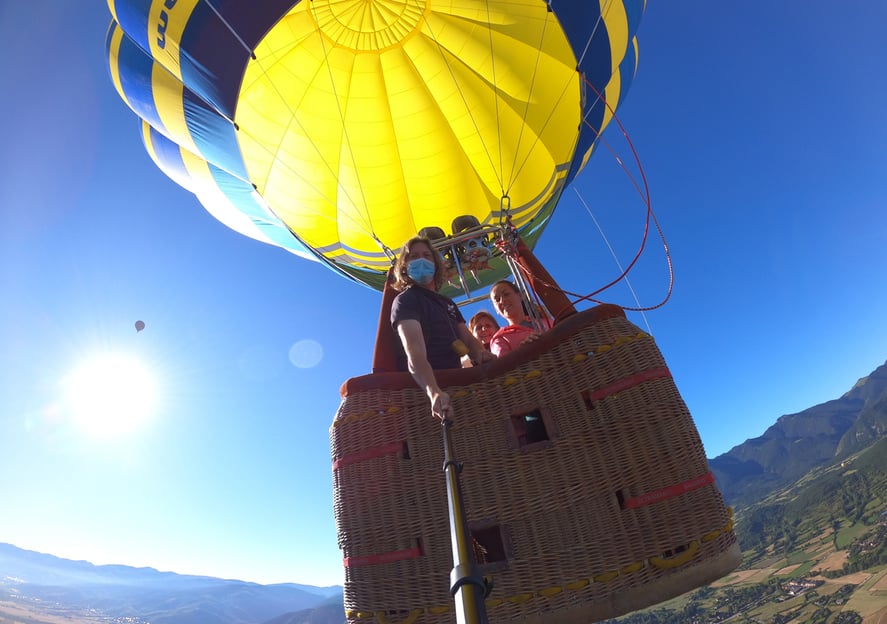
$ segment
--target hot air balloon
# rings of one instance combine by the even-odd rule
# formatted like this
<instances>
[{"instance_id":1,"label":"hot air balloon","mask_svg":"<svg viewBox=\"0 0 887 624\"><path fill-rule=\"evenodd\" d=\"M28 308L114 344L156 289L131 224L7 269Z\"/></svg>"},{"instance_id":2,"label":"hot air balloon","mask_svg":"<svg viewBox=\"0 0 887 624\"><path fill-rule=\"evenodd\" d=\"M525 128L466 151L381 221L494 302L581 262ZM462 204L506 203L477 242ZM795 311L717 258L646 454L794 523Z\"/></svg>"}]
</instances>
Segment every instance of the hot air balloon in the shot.
<instances>
[{"instance_id":1,"label":"hot air balloon","mask_svg":"<svg viewBox=\"0 0 887 624\"><path fill-rule=\"evenodd\" d=\"M137 332L138 333L145 329L145 325L144 321L140 320L137 320L134 325L135 328Z\"/></svg>"},{"instance_id":2,"label":"hot air balloon","mask_svg":"<svg viewBox=\"0 0 887 624\"><path fill-rule=\"evenodd\" d=\"M447 294L465 296L511 272L559 321L544 337L488 366L439 373L461 419L449 433L464 459L464 511L472 550L469 585L481 574L494 581L483 602L491 621L584 622L619 615L688 591L733 570L740 560L730 512L714 484L697 431L652 337L628 322L621 308L606 304L577 313L532 253L566 186L582 171L635 76L643 0L251 0L108 0L113 19L107 38L110 73L119 95L142 120L141 139L158 168L196 196L214 217L247 236L273 244L384 293L372 374L346 381L330 432L337 528L346 573L345 606L348 622L450 622L465 570L453 570L453 588L441 581L453 559L437 426L427 415L427 400L408 373L392 372L387 273L399 244L420 232L432 237L452 272Z\"/></svg>"},{"instance_id":3,"label":"hot air balloon","mask_svg":"<svg viewBox=\"0 0 887 624\"><path fill-rule=\"evenodd\" d=\"M164 172L195 195L212 215L237 231L323 263L338 272L381 290L392 250L424 227L448 229L455 219L466 216L483 225L509 218L531 247L542 232L564 188L583 168L599 132L606 126L636 73L636 32L644 0L609 2L607 11L582 1L432 2L411 0L312 2L257 0L246 10L236 1L197 2L108 0L114 18L107 39L112 79L123 100L143 119L142 138L149 155ZM494 259L484 283L502 277L504 263Z\"/></svg>"}]
</instances>

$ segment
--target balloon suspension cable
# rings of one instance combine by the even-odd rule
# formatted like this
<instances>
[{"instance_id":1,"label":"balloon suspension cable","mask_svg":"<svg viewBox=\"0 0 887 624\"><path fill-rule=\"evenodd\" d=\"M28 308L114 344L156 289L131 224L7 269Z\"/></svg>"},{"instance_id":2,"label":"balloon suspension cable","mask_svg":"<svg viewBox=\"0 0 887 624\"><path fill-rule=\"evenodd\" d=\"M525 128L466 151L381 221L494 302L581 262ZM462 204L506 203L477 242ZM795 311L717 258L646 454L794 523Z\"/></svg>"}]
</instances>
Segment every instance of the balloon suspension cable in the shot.
<instances>
[{"instance_id":1,"label":"balloon suspension cable","mask_svg":"<svg viewBox=\"0 0 887 624\"><path fill-rule=\"evenodd\" d=\"M541 333L548 329L548 325L544 319L549 319L551 314L534 289L527 273L521 265L510 255L505 255L506 261L514 278L514 282L520 293L525 313L536 330ZM540 281L538 277L534 275L532 279Z\"/></svg>"},{"instance_id":2,"label":"balloon suspension cable","mask_svg":"<svg viewBox=\"0 0 887 624\"><path fill-rule=\"evenodd\" d=\"M543 282L546 286L557 289L573 299L574 304L584 301L596 303L605 303L594 297L625 279L640 258L645 248L649 233L650 222L654 224L664 249L669 274L667 293L659 303L651 306L623 307L625 310L641 312L654 310L665 305L672 295L674 282L674 272L669 248L662 229L652 209L648 182L639 156L627 131L613 108L604 97L586 78L586 83L604 104L619 128L631 151L641 177L642 187L610 144L602 138L600 131L589 124L587 120L583 122L596 133L599 142L605 146L628 177L646 207L645 226L640 246L631 261L616 278L594 291L584 295L565 290L556 285Z\"/></svg>"},{"instance_id":3,"label":"balloon suspension cable","mask_svg":"<svg viewBox=\"0 0 887 624\"><path fill-rule=\"evenodd\" d=\"M579 298L576 302L585 300L601 303L593 297L616 284L627 276L639 259L645 248L648 236L650 222L652 221L662 242L668 268L669 280L666 294L660 302L652 306L632 308L626 307L625 310L638 311L650 311L663 306L670 298L673 292L674 274L670 251L662 229L652 209L648 180L636 149L626 129L613 108L600 91L585 77L586 85L595 93L598 98L607 108L620 130L631 151L642 182L642 188L609 142L603 140L600 131L592 126L585 120L586 125L594 131L599 141L603 143L628 177L646 207L645 227L641 243L634 257L617 278L593 292ZM577 295L570 293L571 297Z\"/></svg>"},{"instance_id":4,"label":"balloon suspension cable","mask_svg":"<svg viewBox=\"0 0 887 624\"><path fill-rule=\"evenodd\" d=\"M508 231L504 229L499 238L495 243L506 263L514 279L514 284L519 289L525 312L534 326L540 334L549 328L548 321L555 320L554 315L541 298L532 284L535 282L549 286L549 284L538 276L532 275L516 260L517 254L517 240L518 234L515 228L511 227Z\"/></svg>"},{"instance_id":5,"label":"balloon suspension cable","mask_svg":"<svg viewBox=\"0 0 887 624\"><path fill-rule=\"evenodd\" d=\"M510 208L510 198L506 193L500 200L500 235L494 244L499 250L506 262L517 286L521 294L525 309L533 324L540 332L545 330L547 326L542 320L543 316L551 317L551 312L544 304L532 286L523 269L515 258L517 254L517 242L519 235L517 228L511 223Z\"/></svg>"},{"instance_id":6,"label":"balloon suspension cable","mask_svg":"<svg viewBox=\"0 0 887 624\"><path fill-rule=\"evenodd\" d=\"M376 239L374 231L365 215L360 215L363 220L347 214L339 214L338 218L346 220L357 229ZM330 197L301 172L290 164L281 163L282 167L304 182L319 194L323 195L330 205L335 205L335 199ZM314 218L329 222L332 226L337 226L336 218L328 215L313 213ZM268 208L267 201L264 205L266 210L278 220L283 221L276 213ZM277 91L278 95L283 96L282 92L277 90L277 86L272 80L269 85ZM274 152L263 147L264 152L272 157L276 156ZM238 127L238 131L242 132L247 136L251 135L247 129ZM258 185L252 183L255 192L259 193ZM300 127L304 129L301 121L297 120L294 114L294 118ZM324 158L320 159L329 169L329 165ZM290 112L296 112L291 107ZM317 154L321 155L318 149Z\"/></svg>"},{"instance_id":7,"label":"balloon suspension cable","mask_svg":"<svg viewBox=\"0 0 887 624\"><path fill-rule=\"evenodd\" d=\"M478 138L484 136L477 119L473 113L472 108L458 79L457 74L450 62L448 49L438 41L438 34L430 21L426 20L424 27L431 39L435 44L442 63L447 70L458 93L461 98L468 118L474 126L474 133ZM505 188L501 163L502 159L500 154L500 165L497 167L489 145L483 139L481 143L484 153L492 171L496 173L499 186ZM493 84L495 85L495 76L496 68L495 61L496 57L493 53L493 41L491 32L490 37L490 52L491 70L493 74ZM495 99L497 126L499 122L498 97ZM492 22L489 14L486 22ZM499 146L501 151L501 140Z\"/></svg>"},{"instance_id":8,"label":"balloon suspension cable","mask_svg":"<svg viewBox=\"0 0 887 624\"><path fill-rule=\"evenodd\" d=\"M205 3L234 37L249 54L252 60L256 60L257 58L253 48L252 50L231 25L221 14L211 1L212 0L204 0Z\"/></svg>"},{"instance_id":9,"label":"balloon suspension cable","mask_svg":"<svg viewBox=\"0 0 887 624\"><path fill-rule=\"evenodd\" d=\"M358 202L341 186L337 186L343 195L355 208L355 214L340 213L337 219L345 219L355 228L376 239L371 217L365 207L362 212L358 206L366 206L367 202L363 192L363 185L359 182L361 198ZM296 124L303 132L316 154L332 176L337 177L329 162L319 148L313 137L297 114L298 110L290 105L284 93L275 81L270 80L269 84L283 102L287 102L287 107L292 117L289 124ZM337 200L319 186L310 178L293 166L284 162L278 161L280 165L315 191L328 202L330 206L337 206ZM208 0L204 0L248 51L249 48L212 5ZM344 140L349 146L348 153L351 158L352 165L355 165L347 130L344 130ZM326 220L336 226L336 218L320 214L314 214L314 217ZM256 145L262 146L263 150L270 156L276 158L277 154L271 150L263 146L261 141L255 140ZM321 35L323 53L328 56L330 51L325 44L325 40ZM330 85L333 91L337 93L337 87L330 72ZM338 112L340 119L345 119L340 104ZM252 58L261 65L262 61L253 53ZM249 130L237 128L246 135L250 136Z\"/></svg>"},{"instance_id":10,"label":"balloon suspension cable","mask_svg":"<svg viewBox=\"0 0 887 624\"><path fill-rule=\"evenodd\" d=\"M536 48L536 56L531 75L530 83L524 103L524 109L521 115L521 125L515 145L520 146L522 142L527 121L539 71L540 63L543 57L544 41L547 28L554 15L554 12L548 0L546 15ZM514 149L514 156L511 165L511 178L506 185L503 185L503 195L507 197L507 192L520 175L542 134L554 114L555 106L548 111L548 115L541 129L535 133L531 144L522 163L518 167L518 159L519 149ZM497 134L499 138L500 154L501 159L502 134L501 129L498 102L497 98ZM556 102L560 103L567 92L568 81ZM492 57L494 58L492 46L492 28L490 49ZM501 178L505 175L504 166L501 171Z\"/></svg>"},{"instance_id":11,"label":"balloon suspension cable","mask_svg":"<svg viewBox=\"0 0 887 624\"><path fill-rule=\"evenodd\" d=\"M378 237L375 233L371 233L372 238L376 241L382 251L393 265L396 260L396 256L395 252L382 241Z\"/></svg>"},{"instance_id":12,"label":"balloon suspension cable","mask_svg":"<svg viewBox=\"0 0 887 624\"><path fill-rule=\"evenodd\" d=\"M580 202L585 207L586 211L596 226L619 270L624 274L624 269L615 250L608 239L604 230L596 218L587 202L577 188L573 187L575 193ZM641 305L637 294L633 287L629 278L625 275L625 282L637 306L634 310L640 312L649 333L653 334L645 312L641 309Z\"/></svg>"},{"instance_id":13,"label":"balloon suspension cable","mask_svg":"<svg viewBox=\"0 0 887 624\"><path fill-rule=\"evenodd\" d=\"M284 222L267 202L258 190L254 184L251 196L258 206L264 210L268 216L276 220L280 221L292 237L300 244L320 263L326 266L334 272L352 281L356 281L354 277L324 255L320 252L307 244L289 225Z\"/></svg>"},{"instance_id":14,"label":"balloon suspension cable","mask_svg":"<svg viewBox=\"0 0 887 624\"><path fill-rule=\"evenodd\" d=\"M493 29L489 27L489 52L491 79L494 89L494 102L496 125L496 145L492 147L485 141L481 141L486 158L496 176L503 195L506 196L514 181L518 179L522 170L528 163L537 143L552 119L557 107L552 107L542 126L533 133L534 138L527 148L522 162L518 163L519 149L515 149L510 180L505 181L504 157L502 153L503 140L501 127L500 96L501 89L497 86L496 69L496 58L493 33ZM466 94L458 79L458 75L449 59L450 52L446 47L438 42L438 34L430 22L426 20L425 27L432 40L437 43L437 48L444 66L448 71L463 103L468 118L474 126L476 136L483 139L484 134ZM531 73L532 78L522 115L523 123L515 144L520 146L524 136L524 130L529 113L541 61L544 57L542 44L549 24L556 19L549 0L548 0L545 21L539 35L539 42L536 46L536 61ZM571 81L565 80L557 103L570 91ZM487 24L493 24L493 19L489 12L490 3L487 3ZM499 164L497 168L493 152L496 146L498 150Z\"/></svg>"},{"instance_id":15,"label":"balloon suspension cable","mask_svg":"<svg viewBox=\"0 0 887 624\"><path fill-rule=\"evenodd\" d=\"M500 197L499 212L499 225L503 228L507 227L512 228L511 219L511 197L506 193L505 193Z\"/></svg>"}]
</instances>

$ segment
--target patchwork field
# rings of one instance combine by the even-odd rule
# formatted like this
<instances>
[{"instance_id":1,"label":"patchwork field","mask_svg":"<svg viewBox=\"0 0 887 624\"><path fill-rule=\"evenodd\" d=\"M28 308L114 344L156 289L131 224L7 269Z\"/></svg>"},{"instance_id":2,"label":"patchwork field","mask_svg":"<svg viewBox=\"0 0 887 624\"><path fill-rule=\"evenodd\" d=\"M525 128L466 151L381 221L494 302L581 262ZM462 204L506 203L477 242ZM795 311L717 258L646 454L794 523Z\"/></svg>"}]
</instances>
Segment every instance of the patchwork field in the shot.
<instances>
[{"instance_id":1,"label":"patchwork field","mask_svg":"<svg viewBox=\"0 0 887 624\"><path fill-rule=\"evenodd\" d=\"M35 607L0 600L0 624L96 624L108 622L107 618L96 617L92 618L85 618L81 615L53 614L39 610Z\"/></svg>"}]
</instances>

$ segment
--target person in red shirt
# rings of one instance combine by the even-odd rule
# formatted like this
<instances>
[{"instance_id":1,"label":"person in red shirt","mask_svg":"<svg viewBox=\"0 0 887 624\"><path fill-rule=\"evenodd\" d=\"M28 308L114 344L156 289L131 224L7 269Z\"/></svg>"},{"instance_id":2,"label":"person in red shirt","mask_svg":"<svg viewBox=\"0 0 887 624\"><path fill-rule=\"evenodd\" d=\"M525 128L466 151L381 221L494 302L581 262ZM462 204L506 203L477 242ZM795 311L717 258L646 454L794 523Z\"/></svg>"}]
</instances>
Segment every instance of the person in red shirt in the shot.
<instances>
[{"instance_id":1,"label":"person in red shirt","mask_svg":"<svg viewBox=\"0 0 887 624\"><path fill-rule=\"evenodd\" d=\"M508 322L507 326L501 328L495 333L490 342L490 349L497 357L513 351L526 341L531 340L551 327L551 321L546 317L540 319L538 323L534 322L527 314L524 306L524 302L518 289L512 282L503 279L492 286L490 293L490 298L496 312Z\"/></svg>"}]
</instances>

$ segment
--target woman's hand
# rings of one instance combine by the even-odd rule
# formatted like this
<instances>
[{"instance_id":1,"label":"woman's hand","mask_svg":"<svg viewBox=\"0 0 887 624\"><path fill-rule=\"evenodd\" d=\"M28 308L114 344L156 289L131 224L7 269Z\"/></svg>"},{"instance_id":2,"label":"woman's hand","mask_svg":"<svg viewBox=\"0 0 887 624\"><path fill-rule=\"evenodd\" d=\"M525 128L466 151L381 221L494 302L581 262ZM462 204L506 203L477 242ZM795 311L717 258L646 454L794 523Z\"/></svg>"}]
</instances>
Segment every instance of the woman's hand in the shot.
<instances>
[{"instance_id":1,"label":"woman's hand","mask_svg":"<svg viewBox=\"0 0 887 624\"><path fill-rule=\"evenodd\" d=\"M526 337L521 344L524 344L532 342L540 338L542 334L536 333L535 333Z\"/></svg>"},{"instance_id":2,"label":"woman's hand","mask_svg":"<svg viewBox=\"0 0 887 624\"><path fill-rule=\"evenodd\" d=\"M432 415L441 420L442 421L447 418L452 417L453 413L450 396L447 392L439 391L430 395Z\"/></svg>"},{"instance_id":3,"label":"woman's hand","mask_svg":"<svg viewBox=\"0 0 887 624\"><path fill-rule=\"evenodd\" d=\"M495 360L496 356L491 352L484 349L479 349L471 355L472 362L476 365Z\"/></svg>"}]
</instances>

